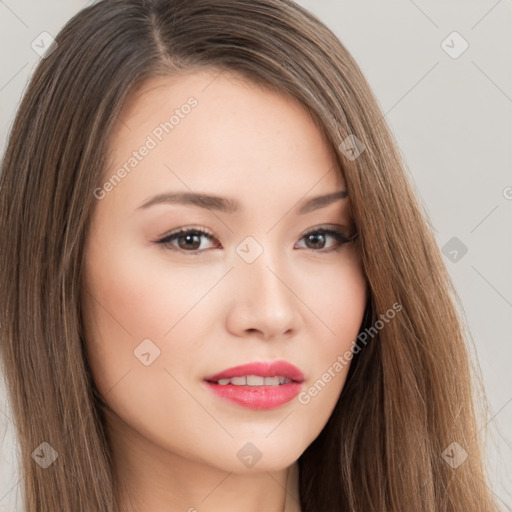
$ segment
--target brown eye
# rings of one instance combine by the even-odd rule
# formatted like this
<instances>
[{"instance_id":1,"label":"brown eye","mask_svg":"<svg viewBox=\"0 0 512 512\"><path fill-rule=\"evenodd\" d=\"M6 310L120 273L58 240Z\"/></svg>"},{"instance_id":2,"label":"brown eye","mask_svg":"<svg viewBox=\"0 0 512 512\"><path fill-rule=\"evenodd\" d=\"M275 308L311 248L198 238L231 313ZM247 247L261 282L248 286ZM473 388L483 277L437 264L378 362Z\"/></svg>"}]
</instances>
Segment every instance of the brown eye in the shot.
<instances>
[{"instance_id":1,"label":"brown eye","mask_svg":"<svg viewBox=\"0 0 512 512\"><path fill-rule=\"evenodd\" d=\"M184 229L168 235L157 242L158 243L172 250L180 250L186 252L201 252L206 249L200 250L201 244L201 239L205 238L210 241L214 240L214 237L203 229L194 228L192 229ZM178 248L173 242L178 241Z\"/></svg>"},{"instance_id":2,"label":"brown eye","mask_svg":"<svg viewBox=\"0 0 512 512\"><path fill-rule=\"evenodd\" d=\"M176 237L178 244L181 249L189 249L196 250L200 248L201 242L201 234L190 233L188 234L184 234Z\"/></svg>"},{"instance_id":3,"label":"brown eye","mask_svg":"<svg viewBox=\"0 0 512 512\"><path fill-rule=\"evenodd\" d=\"M335 247L322 252L328 252L338 250L341 246L355 238L355 235L349 237L339 230L329 229L324 229L320 228L305 234L302 239L306 240L306 248L313 250L321 250L325 249L326 241L330 238L335 239Z\"/></svg>"},{"instance_id":4,"label":"brown eye","mask_svg":"<svg viewBox=\"0 0 512 512\"><path fill-rule=\"evenodd\" d=\"M314 246L308 248L317 249L322 249L324 245L325 247L326 239L330 236L325 234L327 233L315 233L309 234L304 238L308 241L307 242L312 244Z\"/></svg>"}]
</instances>

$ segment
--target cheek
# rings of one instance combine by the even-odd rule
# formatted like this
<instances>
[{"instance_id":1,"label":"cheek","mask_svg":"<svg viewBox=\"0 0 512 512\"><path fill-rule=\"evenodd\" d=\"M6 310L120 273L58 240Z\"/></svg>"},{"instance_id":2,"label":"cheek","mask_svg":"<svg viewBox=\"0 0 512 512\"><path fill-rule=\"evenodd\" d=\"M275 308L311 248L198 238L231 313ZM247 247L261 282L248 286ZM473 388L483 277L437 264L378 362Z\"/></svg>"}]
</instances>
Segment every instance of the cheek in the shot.
<instances>
[{"instance_id":1,"label":"cheek","mask_svg":"<svg viewBox=\"0 0 512 512\"><path fill-rule=\"evenodd\" d=\"M211 268L190 267L173 265L162 256L148 258L146 250L122 249L121 244L101 244L93 245L86 261L87 291L84 295L84 320L86 329L87 349L92 370L96 377L98 388L108 391L126 372L146 368L141 360L151 361L151 368L158 367L162 368L190 367L193 362L189 360L200 342L207 316L216 314L211 311L212 301L201 301L222 274L214 275Z\"/></svg>"},{"instance_id":2,"label":"cheek","mask_svg":"<svg viewBox=\"0 0 512 512\"><path fill-rule=\"evenodd\" d=\"M211 269L202 271L199 267L193 268L186 268L166 259L164 251L160 252L158 248L134 247L138 243L128 241L124 251L119 243L114 246L103 246L101 250L96 249L90 256L91 264L88 268L92 292L97 300L109 314L100 314L103 323L117 322L134 341L150 337L163 338L198 301L214 280Z\"/></svg>"},{"instance_id":3,"label":"cheek","mask_svg":"<svg viewBox=\"0 0 512 512\"><path fill-rule=\"evenodd\" d=\"M336 403L344 385L352 359L352 351L357 339L363 318L367 300L367 284L360 260L352 254L334 271L326 267L316 274L315 285L309 284L307 296L309 301L308 305L317 318L311 318L311 325L315 326L308 338L309 343L308 352L311 356L309 360L311 371L303 393L298 398L299 403L309 411L318 426L326 423Z\"/></svg>"},{"instance_id":4,"label":"cheek","mask_svg":"<svg viewBox=\"0 0 512 512\"><path fill-rule=\"evenodd\" d=\"M304 302L316 317L315 321L311 320L311 325L315 325L316 332L321 334L316 336L316 341L313 337L309 338L316 343L319 352L327 356L345 349L355 338L362 321L367 300L367 284L360 260L355 253L347 251L341 255L338 262L329 262L325 265L317 265L314 272L309 269L302 269L304 280L302 284Z\"/></svg>"},{"instance_id":5,"label":"cheek","mask_svg":"<svg viewBox=\"0 0 512 512\"><path fill-rule=\"evenodd\" d=\"M205 300L206 307L199 301L218 279L210 270L207 274L196 269L172 268L162 257L160 262L148 262L148 258L134 250L116 254L114 248L104 245L100 251L90 253L86 270L88 290L84 295L84 320L89 362L96 386L110 408L130 426L150 436L163 436L159 441L165 444L167 439L183 439L190 434L173 419L176 410L186 411L191 424L204 425L205 419L194 408L195 403L180 383L186 383L190 370L196 366L204 329L205 309L212 303Z\"/></svg>"}]
</instances>

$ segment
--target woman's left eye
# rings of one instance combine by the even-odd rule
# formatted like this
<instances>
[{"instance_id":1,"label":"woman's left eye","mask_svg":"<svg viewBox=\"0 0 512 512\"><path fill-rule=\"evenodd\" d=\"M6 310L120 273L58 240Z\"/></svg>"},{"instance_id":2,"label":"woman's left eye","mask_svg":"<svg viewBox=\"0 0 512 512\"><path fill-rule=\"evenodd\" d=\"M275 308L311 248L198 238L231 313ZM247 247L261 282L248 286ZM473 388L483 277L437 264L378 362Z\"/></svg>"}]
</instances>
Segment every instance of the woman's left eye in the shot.
<instances>
[{"instance_id":1,"label":"woman's left eye","mask_svg":"<svg viewBox=\"0 0 512 512\"><path fill-rule=\"evenodd\" d=\"M335 248L320 252L327 252L339 250L341 246L355 238L355 235L349 236L346 235L342 232L336 229L328 229L320 228L309 232L304 235L301 239L305 239L312 243L313 247L306 247L309 249L318 249L315 245L324 243L325 245L325 241L329 236L335 240ZM320 249L324 249L324 247L320 247Z\"/></svg>"},{"instance_id":2,"label":"woman's left eye","mask_svg":"<svg viewBox=\"0 0 512 512\"><path fill-rule=\"evenodd\" d=\"M210 241L215 240L215 237L205 230L201 228L190 228L188 229L182 229L166 236L156 242L161 245L172 250L179 250L193 254L204 252L204 248L201 249L201 237ZM348 236L341 231L336 229L318 228L303 235L300 240L305 240L310 246L305 248L318 252L329 252L339 250L344 244L349 242L354 239L356 235ZM325 250L326 241L330 238L335 239L334 248ZM173 242L178 242L178 248Z\"/></svg>"}]
</instances>

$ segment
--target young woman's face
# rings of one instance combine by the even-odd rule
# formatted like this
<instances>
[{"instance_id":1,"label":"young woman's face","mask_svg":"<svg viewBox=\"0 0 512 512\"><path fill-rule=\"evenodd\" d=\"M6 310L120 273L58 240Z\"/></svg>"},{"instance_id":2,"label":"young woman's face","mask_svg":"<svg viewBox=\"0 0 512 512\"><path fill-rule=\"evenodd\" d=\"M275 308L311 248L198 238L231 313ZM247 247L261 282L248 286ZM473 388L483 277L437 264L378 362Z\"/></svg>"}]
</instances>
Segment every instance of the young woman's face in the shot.
<instances>
[{"instance_id":1,"label":"young woman's face","mask_svg":"<svg viewBox=\"0 0 512 512\"><path fill-rule=\"evenodd\" d=\"M345 382L349 365L340 365L338 358L351 348L361 326L366 300L366 282L354 244L342 242L355 231L343 193L330 201L309 200L347 190L332 152L307 112L293 100L225 74L210 74L204 71L173 78L150 79L125 105L111 143L110 166L95 194L96 202L86 246L84 276L84 316L87 352L96 385L111 410L110 427L125 444L127 452L149 450L157 457L175 457L237 473L283 469L297 460L326 424ZM240 379L216 384L219 372L246 364L278 362L290 365L248 367L229 375ZM215 199L193 197L182 203L169 195L193 193L219 197ZM244 387L243 375L254 375Z\"/></svg>"}]
</instances>

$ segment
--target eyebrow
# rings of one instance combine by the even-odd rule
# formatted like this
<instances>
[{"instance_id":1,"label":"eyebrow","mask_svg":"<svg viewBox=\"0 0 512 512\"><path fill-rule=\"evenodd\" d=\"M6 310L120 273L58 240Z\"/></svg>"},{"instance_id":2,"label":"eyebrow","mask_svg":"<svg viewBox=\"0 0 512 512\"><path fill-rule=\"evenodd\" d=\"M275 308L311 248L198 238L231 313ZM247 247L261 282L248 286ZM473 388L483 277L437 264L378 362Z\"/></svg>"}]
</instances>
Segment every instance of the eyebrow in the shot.
<instances>
[{"instance_id":1,"label":"eyebrow","mask_svg":"<svg viewBox=\"0 0 512 512\"><path fill-rule=\"evenodd\" d=\"M200 193L186 192L177 192L173 193L165 193L159 194L153 197L148 201L141 205L138 209L145 209L151 206L164 203L189 205L207 209L216 210L230 214L240 212L242 208L240 203L235 199ZM302 203L297 213L302 215L327 206L338 200L348 198L348 193L344 190L340 190L329 194L313 197Z\"/></svg>"}]
</instances>

